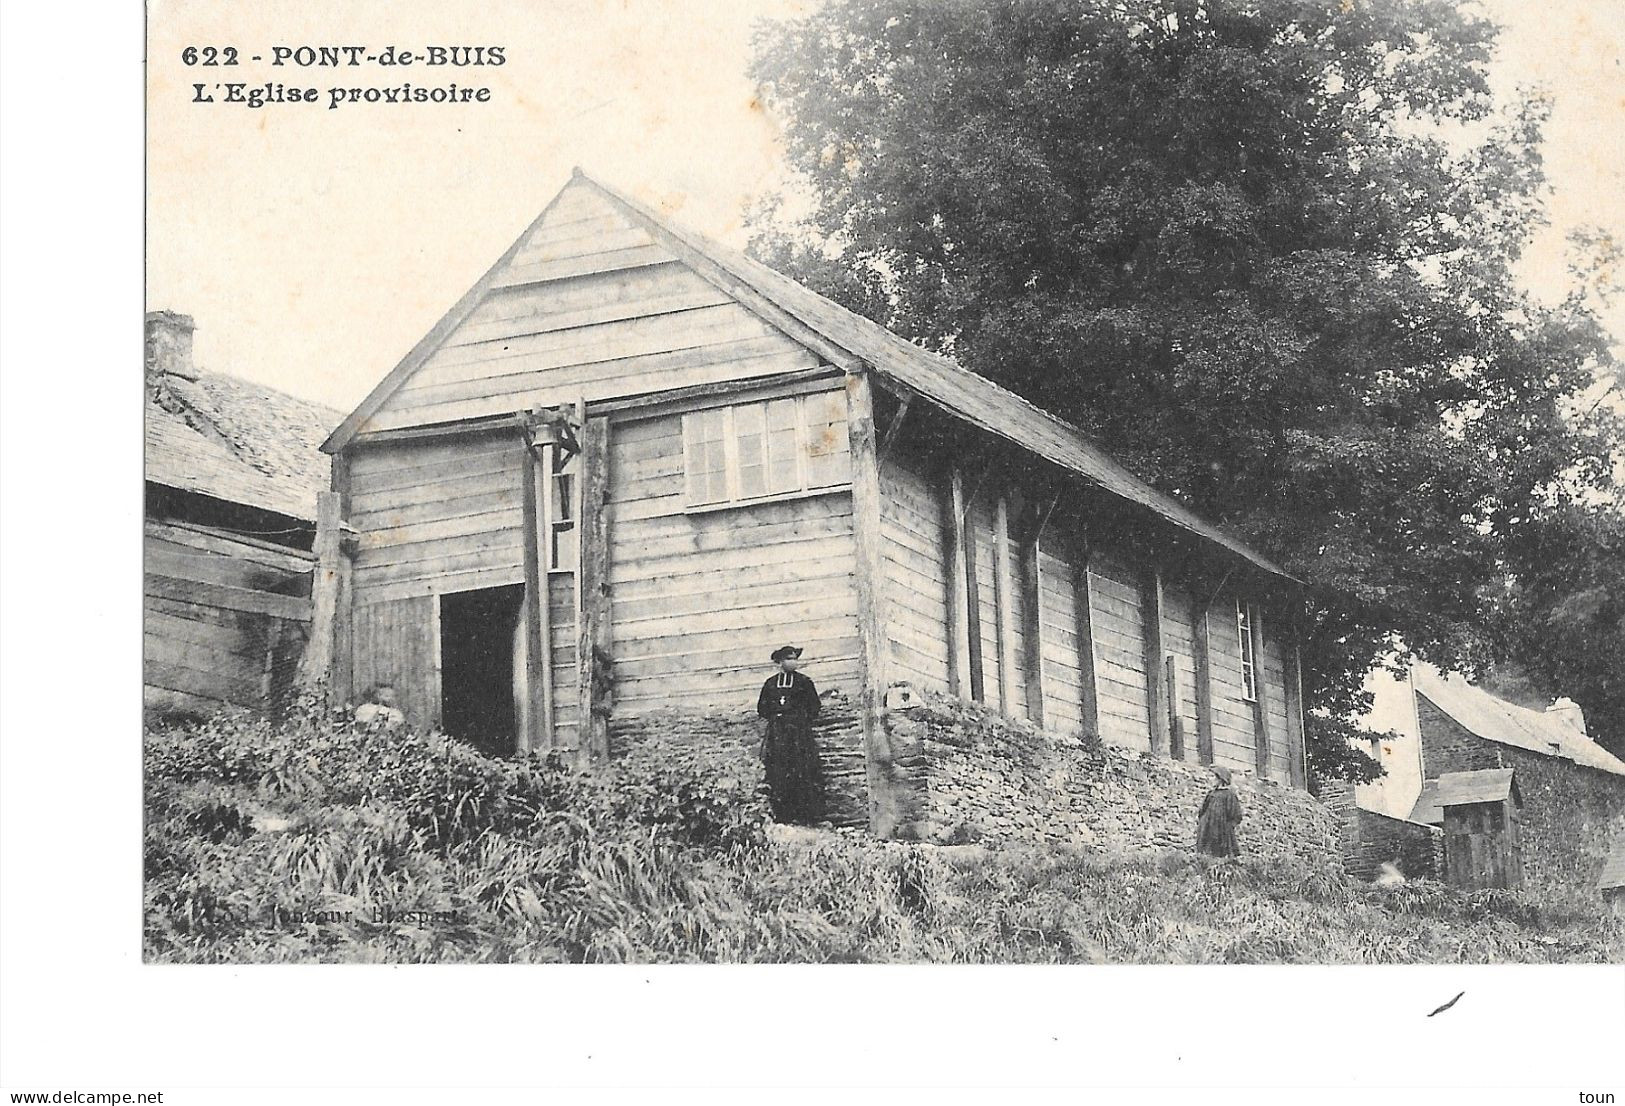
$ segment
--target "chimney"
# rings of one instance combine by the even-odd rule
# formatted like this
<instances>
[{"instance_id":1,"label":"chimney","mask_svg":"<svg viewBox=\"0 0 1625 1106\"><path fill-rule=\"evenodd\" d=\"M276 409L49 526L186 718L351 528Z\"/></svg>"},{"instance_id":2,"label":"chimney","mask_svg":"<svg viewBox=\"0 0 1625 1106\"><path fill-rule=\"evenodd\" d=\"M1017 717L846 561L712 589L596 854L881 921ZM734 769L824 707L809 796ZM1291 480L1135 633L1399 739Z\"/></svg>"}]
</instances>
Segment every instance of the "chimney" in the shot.
<instances>
[{"instance_id":1,"label":"chimney","mask_svg":"<svg viewBox=\"0 0 1625 1106\"><path fill-rule=\"evenodd\" d=\"M1546 708L1545 713L1549 718L1563 723L1582 735L1587 735L1586 725L1581 707L1571 699L1563 696Z\"/></svg>"},{"instance_id":2,"label":"chimney","mask_svg":"<svg viewBox=\"0 0 1625 1106\"><path fill-rule=\"evenodd\" d=\"M145 360L144 377L147 396L153 396L160 390L165 376L175 376L194 381L198 377L193 364L193 333L196 325L190 316L167 310L147 312L145 320Z\"/></svg>"}]
</instances>

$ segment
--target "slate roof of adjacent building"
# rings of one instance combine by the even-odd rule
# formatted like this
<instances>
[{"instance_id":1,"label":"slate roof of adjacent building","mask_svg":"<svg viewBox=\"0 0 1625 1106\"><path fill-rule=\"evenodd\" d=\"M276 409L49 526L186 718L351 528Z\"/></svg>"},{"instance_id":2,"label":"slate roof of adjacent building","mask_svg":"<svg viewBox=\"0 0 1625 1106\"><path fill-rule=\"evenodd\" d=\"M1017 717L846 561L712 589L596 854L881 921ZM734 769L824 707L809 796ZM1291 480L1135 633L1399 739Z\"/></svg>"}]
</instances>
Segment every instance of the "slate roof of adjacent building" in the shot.
<instances>
[{"instance_id":1,"label":"slate roof of adjacent building","mask_svg":"<svg viewBox=\"0 0 1625 1106\"><path fill-rule=\"evenodd\" d=\"M1454 674L1447 677L1433 666L1418 661L1413 670L1414 689L1469 731L1485 740L1558 758L1625 777L1625 763L1564 719L1508 702Z\"/></svg>"},{"instance_id":2,"label":"slate roof of adjacent building","mask_svg":"<svg viewBox=\"0 0 1625 1106\"><path fill-rule=\"evenodd\" d=\"M162 375L157 392L146 404L145 473L148 482L266 510L304 521L315 520L317 493L330 487L330 459L319 450L320 443L343 416L337 411L259 384L222 374L200 373L185 376L171 373Z\"/></svg>"},{"instance_id":3,"label":"slate roof of adjacent building","mask_svg":"<svg viewBox=\"0 0 1625 1106\"><path fill-rule=\"evenodd\" d=\"M572 179L591 187L634 218L708 278L738 284L828 343L927 401L991 433L1008 440L1124 500L1134 503L1173 525L1216 544L1272 575L1295 580L1283 568L1130 472L1070 424L951 360L914 344L741 253L677 223L659 211L576 168ZM327 440L324 447L333 452L344 447L366 418L434 350L434 341L421 342ZM437 325L429 337L447 333L473 310L501 267L496 265Z\"/></svg>"}]
</instances>

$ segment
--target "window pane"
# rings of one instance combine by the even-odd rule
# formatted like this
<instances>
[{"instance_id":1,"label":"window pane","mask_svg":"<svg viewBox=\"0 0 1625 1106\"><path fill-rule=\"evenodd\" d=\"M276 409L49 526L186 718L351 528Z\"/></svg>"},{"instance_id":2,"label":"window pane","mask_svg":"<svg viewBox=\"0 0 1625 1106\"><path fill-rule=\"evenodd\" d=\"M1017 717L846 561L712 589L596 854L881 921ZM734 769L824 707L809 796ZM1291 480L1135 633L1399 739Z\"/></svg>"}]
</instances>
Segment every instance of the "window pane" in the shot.
<instances>
[{"instance_id":1,"label":"window pane","mask_svg":"<svg viewBox=\"0 0 1625 1106\"><path fill-rule=\"evenodd\" d=\"M734 411L734 424L738 469L738 494L742 499L763 495L767 489L765 469L764 416L763 406L759 404L737 406Z\"/></svg>"},{"instance_id":2,"label":"window pane","mask_svg":"<svg viewBox=\"0 0 1625 1106\"><path fill-rule=\"evenodd\" d=\"M1238 600L1237 607L1238 651L1241 668L1244 697L1249 700L1256 700L1256 675L1250 614L1248 606Z\"/></svg>"},{"instance_id":3,"label":"window pane","mask_svg":"<svg viewBox=\"0 0 1625 1106\"><path fill-rule=\"evenodd\" d=\"M798 401L793 398L770 401L766 406L767 434L766 449L767 489L774 493L798 490L802 487L798 466L798 427Z\"/></svg>"},{"instance_id":4,"label":"window pane","mask_svg":"<svg viewBox=\"0 0 1625 1106\"><path fill-rule=\"evenodd\" d=\"M686 481L689 504L702 504L722 501L727 497L724 441L725 426L723 409L685 414L683 422L687 464Z\"/></svg>"}]
</instances>

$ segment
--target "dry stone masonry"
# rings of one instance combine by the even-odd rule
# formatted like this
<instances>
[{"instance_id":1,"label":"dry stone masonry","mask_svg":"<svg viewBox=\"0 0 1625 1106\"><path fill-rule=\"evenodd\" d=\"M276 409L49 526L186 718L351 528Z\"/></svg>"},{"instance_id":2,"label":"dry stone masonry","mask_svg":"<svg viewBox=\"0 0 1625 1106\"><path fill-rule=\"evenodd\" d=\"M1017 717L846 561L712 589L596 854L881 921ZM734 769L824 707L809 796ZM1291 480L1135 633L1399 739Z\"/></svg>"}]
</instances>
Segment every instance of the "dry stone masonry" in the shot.
<instances>
[{"instance_id":1,"label":"dry stone masonry","mask_svg":"<svg viewBox=\"0 0 1625 1106\"><path fill-rule=\"evenodd\" d=\"M943 844L1001 840L1066 842L1115 849L1193 848L1197 808L1214 781L1205 767L1044 731L965 700L917 693L884 714L888 761L877 774L888 836ZM749 711L661 710L612 721L611 756L621 762L711 768L754 788L762 779L759 720ZM1302 790L1237 774L1236 783L1245 811L1240 837L1245 853L1288 857L1322 867L1340 864L1337 819L1319 802ZM815 727L823 756L831 821L838 825L868 826L870 801L861 728L851 703L832 695Z\"/></svg>"}]
</instances>

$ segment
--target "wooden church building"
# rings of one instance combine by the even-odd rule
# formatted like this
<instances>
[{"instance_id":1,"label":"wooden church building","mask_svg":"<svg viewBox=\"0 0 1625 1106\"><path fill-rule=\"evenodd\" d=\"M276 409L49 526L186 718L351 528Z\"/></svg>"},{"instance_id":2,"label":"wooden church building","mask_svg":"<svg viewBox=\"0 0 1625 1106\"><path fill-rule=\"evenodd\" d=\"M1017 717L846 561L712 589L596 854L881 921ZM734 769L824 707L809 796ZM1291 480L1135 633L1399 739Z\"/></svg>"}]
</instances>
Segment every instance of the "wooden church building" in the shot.
<instances>
[{"instance_id":1,"label":"wooden church building","mask_svg":"<svg viewBox=\"0 0 1625 1106\"><path fill-rule=\"evenodd\" d=\"M855 706L852 740L873 828L887 833L886 696L893 684L979 701L1052 730L1097 732L1105 741L1303 786L1305 777L1299 665L1293 627L1302 592L1279 567L1130 474L1071 426L949 360L932 354L578 170L538 218L322 445L333 457L332 492L321 497L314 649L343 698L389 682L410 718L501 752L562 748L589 762L610 756L612 723L670 709L735 714L752 707L775 645L803 645L806 672Z\"/></svg>"}]
</instances>

